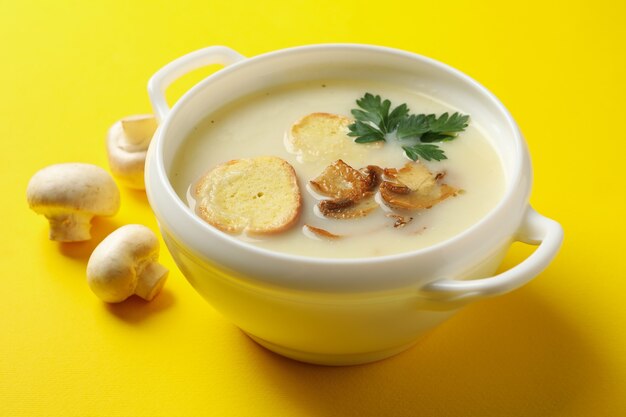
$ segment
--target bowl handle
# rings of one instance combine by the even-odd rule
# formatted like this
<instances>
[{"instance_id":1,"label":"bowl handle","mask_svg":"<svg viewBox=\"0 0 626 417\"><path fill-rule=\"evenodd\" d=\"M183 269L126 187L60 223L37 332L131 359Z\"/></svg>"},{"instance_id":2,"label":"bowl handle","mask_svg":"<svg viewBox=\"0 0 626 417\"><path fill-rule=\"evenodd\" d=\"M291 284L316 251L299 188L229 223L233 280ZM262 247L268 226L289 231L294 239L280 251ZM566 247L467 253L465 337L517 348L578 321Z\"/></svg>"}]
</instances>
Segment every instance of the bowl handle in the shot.
<instances>
[{"instance_id":1,"label":"bowl handle","mask_svg":"<svg viewBox=\"0 0 626 417\"><path fill-rule=\"evenodd\" d=\"M170 109L166 101L165 94L166 89L173 81L191 71L201 67L216 64L220 64L227 66L245 59L245 57L232 49L222 46L212 46L189 53L167 64L152 76L148 83L148 91L151 103L159 123L163 121Z\"/></svg>"},{"instance_id":2,"label":"bowl handle","mask_svg":"<svg viewBox=\"0 0 626 417\"><path fill-rule=\"evenodd\" d=\"M516 237L517 241L533 245L539 245L533 254L518 265L502 273L492 277L462 281L464 280L442 279L431 282L421 288L420 295L428 301L447 304L451 303L450 307L455 306L460 306L476 299L504 294L520 287L528 282L544 270L556 255L561 245L563 238L563 230L560 224L555 221L541 215L529 206Z\"/></svg>"}]
</instances>

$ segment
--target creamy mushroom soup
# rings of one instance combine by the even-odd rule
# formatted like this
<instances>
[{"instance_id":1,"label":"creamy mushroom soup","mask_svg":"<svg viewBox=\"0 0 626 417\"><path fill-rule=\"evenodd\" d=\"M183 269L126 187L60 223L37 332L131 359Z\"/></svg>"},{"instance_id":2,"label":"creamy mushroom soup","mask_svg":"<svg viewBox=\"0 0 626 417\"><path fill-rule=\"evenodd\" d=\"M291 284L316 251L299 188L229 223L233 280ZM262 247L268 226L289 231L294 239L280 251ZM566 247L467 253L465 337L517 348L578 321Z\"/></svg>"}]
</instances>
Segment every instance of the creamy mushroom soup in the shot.
<instances>
[{"instance_id":1,"label":"creamy mushroom soup","mask_svg":"<svg viewBox=\"0 0 626 417\"><path fill-rule=\"evenodd\" d=\"M191 189L201 176L218 165L231 160L269 155L280 157L292 165L296 173L302 196L301 214L297 223L287 231L267 236L250 236L242 234L236 237L269 250L312 257L351 258L374 257L401 253L427 247L446 240L462 232L477 222L496 206L504 193L505 179L500 159L481 126L471 119L472 109L456 109L432 97L391 84L340 80L321 80L316 82L301 83L260 92L225 105L196 126L178 151L170 175L171 182L179 197L194 210L195 203ZM470 116L469 126L452 141L436 143L448 158L440 161L419 159L432 173L459 192L430 208L415 210L391 209L381 198L380 190L375 192L374 199L379 205L366 216L348 219L329 218L319 211L319 201L327 198L319 194L310 183L339 158L356 170L370 165L399 169L412 162L401 148L405 142L389 136L386 142L342 147L325 152L307 153L295 148L289 136L293 125L308 114L320 112L352 117L351 109L357 108L355 101L367 92L379 95L392 101L392 108L406 102L412 114L437 114L460 112Z\"/></svg>"}]
</instances>

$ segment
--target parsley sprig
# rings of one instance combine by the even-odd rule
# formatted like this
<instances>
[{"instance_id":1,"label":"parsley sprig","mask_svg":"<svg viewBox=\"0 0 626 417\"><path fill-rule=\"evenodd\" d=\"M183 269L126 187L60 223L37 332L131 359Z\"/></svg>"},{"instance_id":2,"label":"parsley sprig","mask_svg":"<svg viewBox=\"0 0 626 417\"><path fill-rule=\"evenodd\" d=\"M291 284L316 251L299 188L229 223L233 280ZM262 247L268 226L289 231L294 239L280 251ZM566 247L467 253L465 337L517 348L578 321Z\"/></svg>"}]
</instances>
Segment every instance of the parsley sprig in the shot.
<instances>
[{"instance_id":1,"label":"parsley sprig","mask_svg":"<svg viewBox=\"0 0 626 417\"><path fill-rule=\"evenodd\" d=\"M349 136L357 136L356 143L366 143L385 140L385 135L391 133L396 130L399 124L408 114L409 110L405 103L393 109L390 114L391 102L388 100L382 100L380 96L367 93L362 98L357 100L357 104L362 110L354 108L351 112L356 119L355 123L349 126L350 132Z\"/></svg>"},{"instance_id":2,"label":"parsley sprig","mask_svg":"<svg viewBox=\"0 0 626 417\"><path fill-rule=\"evenodd\" d=\"M386 140L389 135L395 132L396 138L400 140L412 140L412 144L403 146L406 155L415 162L419 158L429 161L434 160L439 161L447 158L443 150L433 143L454 140L468 125L469 116L456 112L450 116L447 112L438 117L433 114L409 114L409 109L406 104L402 104L391 110L391 102L371 93L367 93L355 102L361 108L350 111L355 118L355 122L349 126L349 136L356 137L355 142L360 143L367 143Z\"/></svg>"}]
</instances>

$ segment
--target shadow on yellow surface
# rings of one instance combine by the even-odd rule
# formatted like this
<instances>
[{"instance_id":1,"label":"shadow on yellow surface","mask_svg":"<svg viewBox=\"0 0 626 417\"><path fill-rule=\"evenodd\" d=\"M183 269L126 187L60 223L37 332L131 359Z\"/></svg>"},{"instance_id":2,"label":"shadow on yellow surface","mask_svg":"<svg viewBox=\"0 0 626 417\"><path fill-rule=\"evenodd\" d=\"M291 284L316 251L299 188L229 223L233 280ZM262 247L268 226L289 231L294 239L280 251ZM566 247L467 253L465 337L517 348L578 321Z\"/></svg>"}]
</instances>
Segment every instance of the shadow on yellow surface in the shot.
<instances>
[{"instance_id":1,"label":"shadow on yellow surface","mask_svg":"<svg viewBox=\"0 0 626 417\"><path fill-rule=\"evenodd\" d=\"M138 204L143 204L147 209L149 206L149 204L147 196L145 191L143 190L138 190L127 188L125 188L124 191L123 197L129 196L128 197L133 199L134 202Z\"/></svg>"},{"instance_id":2,"label":"shadow on yellow surface","mask_svg":"<svg viewBox=\"0 0 626 417\"><path fill-rule=\"evenodd\" d=\"M91 233L92 237L90 240L82 242L65 242L59 243L59 249L60 253L67 257L86 262L88 261L91 254L98 244L107 236L122 225L116 221L108 218L96 217L92 220Z\"/></svg>"},{"instance_id":3,"label":"shadow on yellow surface","mask_svg":"<svg viewBox=\"0 0 626 417\"><path fill-rule=\"evenodd\" d=\"M600 359L572 325L564 321L550 304L527 288L509 295L471 306L432 333L415 347L400 355L374 364L337 368L308 365L283 358L258 347L260 368L269 382L285 392L284 398L307 410L313 416L450 415L477 416L506 415L543 416L555 413L561 415L585 395L591 395L597 383L608 374Z\"/></svg>"},{"instance_id":4,"label":"shadow on yellow surface","mask_svg":"<svg viewBox=\"0 0 626 417\"><path fill-rule=\"evenodd\" d=\"M115 316L126 323L133 324L139 324L149 317L164 311L171 307L175 302L175 298L172 292L165 287L153 300L149 302L135 295L120 303L106 304L106 308Z\"/></svg>"}]
</instances>

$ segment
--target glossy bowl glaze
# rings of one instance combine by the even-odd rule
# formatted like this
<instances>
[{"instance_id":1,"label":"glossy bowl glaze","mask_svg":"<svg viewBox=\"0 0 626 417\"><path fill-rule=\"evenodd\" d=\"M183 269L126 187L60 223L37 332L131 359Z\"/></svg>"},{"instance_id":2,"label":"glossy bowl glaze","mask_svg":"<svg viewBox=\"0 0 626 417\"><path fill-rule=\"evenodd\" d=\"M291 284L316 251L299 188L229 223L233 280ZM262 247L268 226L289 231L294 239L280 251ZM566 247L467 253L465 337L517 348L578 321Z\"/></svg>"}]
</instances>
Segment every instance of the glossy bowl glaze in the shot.
<instances>
[{"instance_id":1,"label":"glossy bowl glaze","mask_svg":"<svg viewBox=\"0 0 626 417\"><path fill-rule=\"evenodd\" d=\"M262 345L280 354L306 362L335 365L364 363L388 357L411 346L427 331L451 316L461 307L471 301L508 292L528 282L548 265L559 249L563 234L559 224L538 214L529 206L532 172L527 148L517 125L503 105L487 90L469 77L446 65L416 54L382 47L346 44L328 44L292 48L247 58L226 47L211 47L188 54L165 66L149 82L149 92L160 126L149 150L146 165L146 191L168 248L180 269L195 289L226 317ZM224 103L260 90L300 81L321 79L327 77L353 79L389 80L438 98L453 106L470 112L473 120L486 130L502 160L506 178L506 192L498 205L476 224L450 239L425 249L385 257L354 259L323 259L272 252L241 241L206 224L177 196L168 178L175 154L193 127ZM223 64L223 68L193 87L170 110L165 100L164 91L173 80L192 70L209 64ZM531 256L509 271L493 276L507 249L516 240L539 246Z\"/></svg>"}]
</instances>

